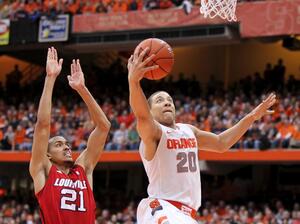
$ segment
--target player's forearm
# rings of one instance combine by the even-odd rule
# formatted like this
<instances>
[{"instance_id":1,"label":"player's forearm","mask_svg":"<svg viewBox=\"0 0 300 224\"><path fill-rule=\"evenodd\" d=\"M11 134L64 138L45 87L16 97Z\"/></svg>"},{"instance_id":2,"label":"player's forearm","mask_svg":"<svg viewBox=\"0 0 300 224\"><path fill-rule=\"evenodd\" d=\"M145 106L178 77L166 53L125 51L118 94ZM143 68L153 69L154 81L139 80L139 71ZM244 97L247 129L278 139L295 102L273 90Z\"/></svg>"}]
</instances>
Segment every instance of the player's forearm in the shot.
<instances>
[{"instance_id":1,"label":"player's forearm","mask_svg":"<svg viewBox=\"0 0 300 224\"><path fill-rule=\"evenodd\" d=\"M96 126L103 130L107 130L108 131L110 127L110 123L106 116L94 98L86 87L81 88L83 89L78 90L78 92L81 97L87 106L89 113L92 119Z\"/></svg>"},{"instance_id":2,"label":"player's forearm","mask_svg":"<svg viewBox=\"0 0 300 224\"><path fill-rule=\"evenodd\" d=\"M252 115L247 115L237 123L237 124L223 132L219 135L220 140L222 147L223 150L221 151L226 151L230 149L246 132L253 123L255 120Z\"/></svg>"},{"instance_id":3,"label":"player's forearm","mask_svg":"<svg viewBox=\"0 0 300 224\"><path fill-rule=\"evenodd\" d=\"M37 121L45 125L45 124L50 125L51 112L52 98L53 89L55 82L56 78L46 76L42 95L40 99L37 115Z\"/></svg>"},{"instance_id":4,"label":"player's forearm","mask_svg":"<svg viewBox=\"0 0 300 224\"><path fill-rule=\"evenodd\" d=\"M129 80L129 90L130 94L129 101L131 107L134 113L137 118L147 118L151 116L150 109L146 98L141 87L139 82L137 81L135 81Z\"/></svg>"}]
</instances>

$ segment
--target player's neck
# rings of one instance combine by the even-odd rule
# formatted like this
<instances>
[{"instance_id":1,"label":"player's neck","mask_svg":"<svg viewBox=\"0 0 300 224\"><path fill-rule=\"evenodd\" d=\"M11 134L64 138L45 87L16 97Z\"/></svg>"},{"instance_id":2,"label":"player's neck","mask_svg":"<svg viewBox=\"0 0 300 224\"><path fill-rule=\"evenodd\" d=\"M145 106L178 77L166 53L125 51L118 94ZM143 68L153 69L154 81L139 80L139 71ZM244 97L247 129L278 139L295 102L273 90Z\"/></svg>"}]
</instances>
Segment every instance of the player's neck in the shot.
<instances>
[{"instance_id":1,"label":"player's neck","mask_svg":"<svg viewBox=\"0 0 300 224\"><path fill-rule=\"evenodd\" d=\"M69 163L60 164L56 164L54 165L58 168L57 169L66 174L69 174L71 167L75 164L72 162L73 163L67 162Z\"/></svg>"},{"instance_id":2,"label":"player's neck","mask_svg":"<svg viewBox=\"0 0 300 224\"><path fill-rule=\"evenodd\" d=\"M163 125L170 128L175 129L176 129L176 123L175 122L173 123L160 123Z\"/></svg>"}]
</instances>

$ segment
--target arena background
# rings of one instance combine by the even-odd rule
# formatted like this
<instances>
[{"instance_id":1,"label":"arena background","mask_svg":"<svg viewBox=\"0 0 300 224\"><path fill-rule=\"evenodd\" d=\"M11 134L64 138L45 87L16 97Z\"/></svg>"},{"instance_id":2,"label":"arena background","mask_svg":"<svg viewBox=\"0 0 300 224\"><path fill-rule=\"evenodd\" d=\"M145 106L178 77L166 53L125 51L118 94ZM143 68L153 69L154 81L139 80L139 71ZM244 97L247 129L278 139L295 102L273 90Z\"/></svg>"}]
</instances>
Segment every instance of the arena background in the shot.
<instances>
[{"instance_id":1,"label":"arena background","mask_svg":"<svg viewBox=\"0 0 300 224\"><path fill-rule=\"evenodd\" d=\"M33 184L28 172L32 137L37 108L43 85L47 47L56 46L60 57L64 58L63 70L54 91L51 134L64 134L73 143L74 157L84 148L90 128L85 108L76 94L68 85L66 77L69 73L69 64L73 58L80 58L86 82L112 123L112 129L103 153L94 172L94 190L97 203L97 217L95 222L99 224L118 223L135 223L136 206L140 199L146 196L147 179L137 150L139 141L135 128L134 117L128 104L127 61L137 44L144 39L152 37L164 39L172 46L175 56L175 64L171 74L163 80L155 81L143 80L143 86L147 96L156 90L167 90L175 97L178 121L192 123L204 130L219 133L232 125L259 102L268 92L275 92L278 97L274 115L266 118L251 127L244 137L228 152L221 154L200 152L199 161L201 169L202 193L202 206L199 211L198 223L300 223L299 197L300 193L300 91L300 26L300 0L238 1L237 11L238 21L231 24L220 19L204 19L199 13L199 1L179 0L79 1L15 1L1 0L0 5L0 186L0 224L25 224L40 223L37 204L33 191Z\"/></svg>"}]
</instances>

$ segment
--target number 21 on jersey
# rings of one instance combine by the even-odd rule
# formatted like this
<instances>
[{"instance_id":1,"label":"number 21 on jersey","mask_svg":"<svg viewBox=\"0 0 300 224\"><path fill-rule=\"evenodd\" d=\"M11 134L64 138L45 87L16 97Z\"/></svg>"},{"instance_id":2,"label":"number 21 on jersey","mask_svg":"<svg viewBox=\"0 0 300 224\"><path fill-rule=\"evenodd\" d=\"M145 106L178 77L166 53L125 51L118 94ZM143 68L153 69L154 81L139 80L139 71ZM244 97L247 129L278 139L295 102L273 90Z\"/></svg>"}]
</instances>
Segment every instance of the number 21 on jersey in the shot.
<instances>
[{"instance_id":1,"label":"number 21 on jersey","mask_svg":"<svg viewBox=\"0 0 300 224\"><path fill-rule=\"evenodd\" d=\"M84 192L82 191L78 191L78 192L72 189L67 189L65 188L61 190L61 200L60 205L61 203L61 209L75 211L85 212L86 210L85 206L84 205ZM79 200L79 206L76 205L78 204L77 202L76 204L77 200Z\"/></svg>"}]
</instances>

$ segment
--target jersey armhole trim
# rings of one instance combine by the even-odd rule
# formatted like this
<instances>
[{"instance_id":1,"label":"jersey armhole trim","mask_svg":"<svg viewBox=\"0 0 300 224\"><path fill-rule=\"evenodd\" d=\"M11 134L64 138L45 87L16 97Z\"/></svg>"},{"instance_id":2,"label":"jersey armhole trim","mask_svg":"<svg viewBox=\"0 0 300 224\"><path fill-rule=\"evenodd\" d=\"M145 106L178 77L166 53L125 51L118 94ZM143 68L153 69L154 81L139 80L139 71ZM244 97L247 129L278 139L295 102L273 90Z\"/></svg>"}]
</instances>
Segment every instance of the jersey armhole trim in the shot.
<instances>
[{"instance_id":1,"label":"jersey armhole trim","mask_svg":"<svg viewBox=\"0 0 300 224\"><path fill-rule=\"evenodd\" d=\"M50 178L50 176L52 173L52 169L57 168L52 164L47 178L43 187L39 192L35 193L35 196L38 197L43 191L47 183L49 178Z\"/></svg>"}]
</instances>

